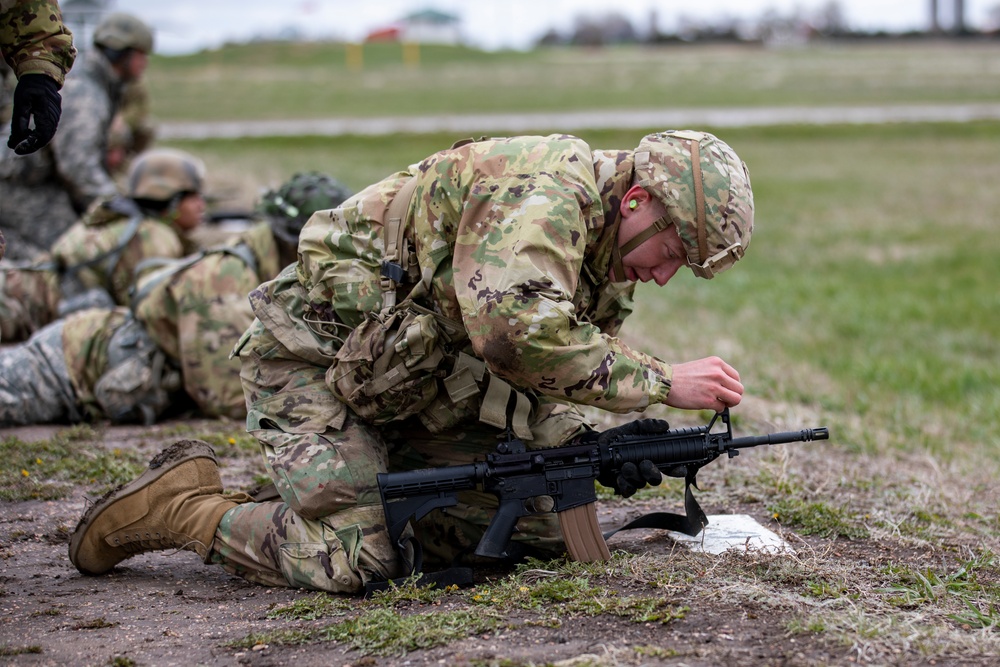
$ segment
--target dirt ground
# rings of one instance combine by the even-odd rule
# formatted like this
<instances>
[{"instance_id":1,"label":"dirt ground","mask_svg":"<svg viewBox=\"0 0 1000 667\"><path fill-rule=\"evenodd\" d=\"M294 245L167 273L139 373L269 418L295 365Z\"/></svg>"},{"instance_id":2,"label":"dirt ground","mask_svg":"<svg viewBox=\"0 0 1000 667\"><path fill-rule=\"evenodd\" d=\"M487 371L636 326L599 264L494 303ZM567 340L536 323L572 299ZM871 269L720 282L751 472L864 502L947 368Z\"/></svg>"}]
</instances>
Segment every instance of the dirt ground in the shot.
<instances>
[{"instance_id":1,"label":"dirt ground","mask_svg":"<svg viewBox=\"0 0 1000 667\"><path fill-rule=\"evenodd\" d=\"M934 664L993 665L1000 659L992 649L959 648L927 652L910 645L871 651L834 633L791 633L788 625L797 610L768 600L766 595L724 591L712 573L735 563L749 567L749 561L699 555L694 567L703 568L706 583L664 592L689 609L683 617L666 624L636 622L608 615L579 618L563 623L538 623L529 616L511 618L510 629L476 635L442 646L394 657L365 655L332 641L295 646L272 644L236 648L231 644L252 634L299 628L317 622L268 618L268 611L313 594L290 589L270 589L247 583L201 562L192 552L146 554L123 563L110 576L82 577L68 560L68 537L94 491L82 487L58 501L0 502L0 649L0 665L242 665L263 666L458 665L482 666L573 665L707 665ZM890 561L929 562L940 555L934 548L903 541L800 538L772 522L762 504L747 501L745 494L724 492L704 495L704 510L711 513L746 513L779 532L812 558L834 561L844 571ZM167 423L150 429L119 427L101 429L103 447L134 447L150 457L178 437ZM664 533L637 531L612 538L611 549L690 559ZM248 489L261 466L250 454L222 459L224 483L231 488ZM600 507L602 525L641 512L644 507L607 502ZM51 437L54 427L0 430L0 437L16 435L23 440ZM626 578L620 582L623 593L649 589ZM440 610L462 607L461 599L445 598ZM819 458L803 461L804 466L817 465ZM656 647L643 653L635 647Z\"/></svg>"}]
</instances>

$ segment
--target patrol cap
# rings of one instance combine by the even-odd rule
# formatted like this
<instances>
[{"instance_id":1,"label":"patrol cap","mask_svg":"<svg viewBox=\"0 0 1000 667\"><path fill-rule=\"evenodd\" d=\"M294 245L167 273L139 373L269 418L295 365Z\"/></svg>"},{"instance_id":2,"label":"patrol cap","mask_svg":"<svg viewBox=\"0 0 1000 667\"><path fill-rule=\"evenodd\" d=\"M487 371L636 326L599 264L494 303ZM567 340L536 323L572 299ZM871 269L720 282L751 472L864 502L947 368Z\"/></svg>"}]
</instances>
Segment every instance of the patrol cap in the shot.
<instances>
[{"instance_id":1,"label":"patrol cap","mask_svg":"<svg viewBox=\"0 0 1000 667\"><path fill-rule=\"evenodd\" d=\"M637 182L665 205L667 212L666 218L653 224L660 230L674 223L686 249L688 265L698 277L709 279L729 268L744 255L753 231L754 203L749 175L745 165L728 144L707 132L670 130L645 136L635 151L635 173Z\"/></svg>"},{"instance_id":2,"label":"patrol cap","mask_svg":"<svg viewBox=\"0 0 1000 667\"><path fill-rule=\"evenodd\" d=\"M93 44L119 51L131 48L149 54L153 51L153 33L149 26L135 16L120 12L115 12L107 16L95 29L93 36Z\"/></svg>"},{"instance_id":3,"label":"patrol cap","mask_svg":"<svg viewBox=\"0 0 1000 667\"><path fill-rule=\"evenodd\" d=\"M269 222L275 235L280 239L293 245L297 243L302 228L315 211L336 208L353 194L349 188L329 175L319 172L314 171L296 173L286 182L277 188L269 190L263 194L256 208Z\"/></svg>"},{"instance_id":4,"label":"patrol cap","mask_svg":"<svg viewBox=\"0 0 1000 667\"><path fill-rule=\"evenodd\" d=\"M129 198L166 202L183 193L200 193L204 187L205 167L202 161L190 154L180 150L169 148L157 148L142 153L134 161L130 169L127 181Z\"/></svg>"}]
</instances>

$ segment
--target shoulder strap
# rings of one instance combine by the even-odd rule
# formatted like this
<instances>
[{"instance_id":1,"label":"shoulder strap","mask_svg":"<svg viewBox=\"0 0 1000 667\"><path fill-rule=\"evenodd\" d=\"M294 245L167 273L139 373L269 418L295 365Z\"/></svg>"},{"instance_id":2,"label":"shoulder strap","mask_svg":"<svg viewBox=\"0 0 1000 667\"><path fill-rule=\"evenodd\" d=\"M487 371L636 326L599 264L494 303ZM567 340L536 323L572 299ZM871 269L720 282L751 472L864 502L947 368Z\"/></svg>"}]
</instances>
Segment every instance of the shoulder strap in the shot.
<instances>
[{"instance_id":1,"label":"shoulder strap","mask_svg":"<svg viewBox=\"0 0 1000 667\"><path fill-rule=\"evenodd\" d=\"M234 246L221 246L209 249L193 254L182 260L173 260L162 258L148 258L136 265L131 295L130 308L134 312L145 298L158 286L173 276L189 268L209 254L217 253L228 254L236 257L243 261L252 272L256 274L258 270L256 258L247 244L241 243ZM155 275L142 284L141 288L135 289L140 275L144 272L159 266L171 267Z\"/></svg>"},{"instance_id":2,"label":"shoulder strap","mask_svg":"<svg viewBox=\"0 0 1000 667\"><path fill-rule=\"evenodd\" d=\"M67 267L62 268L64 272L71 275L102 262L104 262L105 275L109 277L117 265L126 246L134 238L143 219L142 215L134 215L130 219L113 247L89 259Z\"/></svg>"},{"instance_id":3,"label":"shoulder strap","mask_svg":"<svg viewBox=\"0 0 1000 667\"><path fill-rule=\"evenodd\" d=\"M396 288L408 275L413 281L420 277L415 256L411 257L404 235L409 208L416 186L416 177L410 177L397 193L389 205L383 229L385 250L380 272L382 277L380 283L383 296L383 311L396 305ZM414 273L418 274L415 278Z\"/></svg>"}]
</instances>

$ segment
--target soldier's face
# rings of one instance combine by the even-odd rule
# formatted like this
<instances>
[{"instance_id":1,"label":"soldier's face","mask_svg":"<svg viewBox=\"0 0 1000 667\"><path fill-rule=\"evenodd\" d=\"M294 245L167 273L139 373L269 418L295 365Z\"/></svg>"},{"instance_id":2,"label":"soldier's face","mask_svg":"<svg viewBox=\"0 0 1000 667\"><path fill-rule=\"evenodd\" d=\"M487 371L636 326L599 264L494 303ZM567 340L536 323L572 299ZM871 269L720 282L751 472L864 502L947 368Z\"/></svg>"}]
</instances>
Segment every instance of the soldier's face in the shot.
<instances>
[{"instance_id":1,"label":"soldier's face","mask_svg":"<svg viewBox=\"0 0 1000 667\"><path fill-rule=\"evenodd\" d=\"M190 230L200 225L206 209L206 204L202 196L197 193L185 195L178 204L174 224L182 230Z\"/></svg>"},{"instance_id":2,"label":"soldier's face","mask_svg":"<svg viewBox=\"0 0 1000 667\"><path fill-rule=\"evenodd\" d=\"M686 262L686 255L683 244L674 225L670 225L645 241L636 248L621 258L625 275L621 277L615 276L612 267L611 272L614 279L644 282L654 282L660 286L665 285ZM619 228L618 239L619 247L649 228L656 220L666 215L666 208L656 199L638 191L634 193L630 192L638 200L634 210L627 205L631 197L627 196L622 205L622 221Z\"/></svg>"},{"instance_id":3,"label":"soldier's face","mask_svg":"<svg viewBox=\"0 0 1000 667\"><path fill-rule=\"evenodd\" d=\"M142 76L148 65L148 55L140 50L132 49L129 53L126 60L123 75L124 79L130 81L138 79Z\"/></svg>"}]
</instances>

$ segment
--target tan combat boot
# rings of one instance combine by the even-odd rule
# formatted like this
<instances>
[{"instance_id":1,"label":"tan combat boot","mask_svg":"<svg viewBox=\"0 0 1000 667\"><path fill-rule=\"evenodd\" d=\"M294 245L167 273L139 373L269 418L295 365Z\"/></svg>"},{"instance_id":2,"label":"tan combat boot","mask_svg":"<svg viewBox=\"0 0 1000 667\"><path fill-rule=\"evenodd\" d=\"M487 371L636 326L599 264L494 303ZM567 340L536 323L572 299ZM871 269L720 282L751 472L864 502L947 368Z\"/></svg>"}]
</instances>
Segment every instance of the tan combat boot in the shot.
<instances>
[{"instance_id":1,"label":"tan combat boot","mask_svg":"<svg viewBox=\"0 0 1000 667\"><path fill-rule=\"evenodd\" d=\"M118 563L139 553L170 548L196 551L207 563L216 530L224 514L238 504L221 495L223 490L214 451L206 442L187 440L173 444L152 459L147 470L138 478L110 492L94 504L82 517L71 538L69 555L71 561L82 574L97 575L106 573Z\"/></svg>"}]
</instances>

